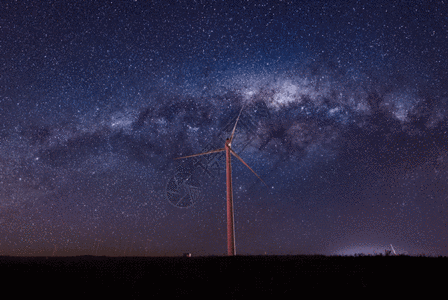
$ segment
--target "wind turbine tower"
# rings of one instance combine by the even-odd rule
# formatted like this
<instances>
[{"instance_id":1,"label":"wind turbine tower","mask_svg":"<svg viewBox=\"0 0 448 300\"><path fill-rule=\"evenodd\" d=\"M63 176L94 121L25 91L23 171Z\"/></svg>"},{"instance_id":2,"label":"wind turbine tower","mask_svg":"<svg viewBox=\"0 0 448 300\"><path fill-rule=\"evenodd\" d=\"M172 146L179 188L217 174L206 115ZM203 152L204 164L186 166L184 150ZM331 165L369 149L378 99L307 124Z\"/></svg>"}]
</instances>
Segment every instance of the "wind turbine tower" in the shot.
<instances>
[{"instance_id":1,"label":"wind turbine tower","mask_svg":"<svg viewBox=\"0 0 448 300\"><path fill-rule=\"evenodd\" d=\"M267 187L266 183L255 173L231 147L236 127L243 108L242 108L238 116L230 137L226 139L225 143L224 148L217 149L202 153L181 157L174 159L181 159L221 152L226 151L226 174L227 196L227 248L228 256L233 256L236 254L235 243L234 215L233 200L232 180L231 169L231 155L233 155L238 159L254 173L265 185Z\"/></svg>"}]
</instances>

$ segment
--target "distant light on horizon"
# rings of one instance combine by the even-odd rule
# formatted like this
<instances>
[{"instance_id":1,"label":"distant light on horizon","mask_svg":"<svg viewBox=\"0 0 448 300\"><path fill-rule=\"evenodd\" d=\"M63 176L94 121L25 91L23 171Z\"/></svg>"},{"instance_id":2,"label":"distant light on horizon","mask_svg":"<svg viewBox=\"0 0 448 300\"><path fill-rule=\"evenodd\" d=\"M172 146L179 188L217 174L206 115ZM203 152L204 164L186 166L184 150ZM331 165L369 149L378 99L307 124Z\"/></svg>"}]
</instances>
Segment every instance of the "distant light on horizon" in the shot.
<instances>
[{"instance_id":1,"label":"distant light on horizon","mask_svg":"<svg viewBox=\"0 0 448 300\"><path fill-rule=\"evenodd\" d=\"M337 250L333 251L330 255L352 256L359 255L384 255L389 250L391 255L394 255L394 252L389 243L370 243L366 242L364 243L360 243L358 244L354 243L339 247ZM433 253L430 249L422 250L408 248L392 244L394 249L395 249L396 255L419 255L432 256L437 254Z\"/></svg>"}]
</instances>

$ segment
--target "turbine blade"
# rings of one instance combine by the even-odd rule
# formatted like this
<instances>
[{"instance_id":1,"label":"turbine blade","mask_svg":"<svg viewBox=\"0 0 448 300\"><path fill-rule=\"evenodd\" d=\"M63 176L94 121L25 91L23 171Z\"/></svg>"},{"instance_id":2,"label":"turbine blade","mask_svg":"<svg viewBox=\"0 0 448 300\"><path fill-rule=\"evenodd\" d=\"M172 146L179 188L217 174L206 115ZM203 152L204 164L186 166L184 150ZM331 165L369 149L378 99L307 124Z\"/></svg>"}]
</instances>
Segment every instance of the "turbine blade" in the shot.
<instances>
[{"instance_id":1,"label":"turbine blade","mask_svg":"<svg viewBox=\"0 0 448 300\"><path fill-rule=\"evenodd\" d=\"M256 171L254 171L244 162L242 158L233 151L234 150L230 148L231 153L237 158L247 167L263 182L266 187L268 187L266 183L254 172Z\"/></svg>"},{"instance_id":2,"label":"turbine blade","mask_svg":"<svg viewBox=\"0 0 448 300\"><path fill-rule=\"evenodd\" d=\"M225 148L221 148L219 149L213 150L206 152L192 155L180 157L174 159L174 160L188 158L198 156L205 155L209 154L214 153L225 151Z\"/></svg>"},{"instance_id":3,"label":"turbine blade","mask_svg":"<svg viewBox=\"0 0 448 300\"><path fill-rule=\"evenodd\" d=\"M244 104L243 107L242 107L238 116L236 122L232 131L231 137L230 138L230 142L232 142L234 134L239 118L244 107Z\"/></svg>"}]
</instances>

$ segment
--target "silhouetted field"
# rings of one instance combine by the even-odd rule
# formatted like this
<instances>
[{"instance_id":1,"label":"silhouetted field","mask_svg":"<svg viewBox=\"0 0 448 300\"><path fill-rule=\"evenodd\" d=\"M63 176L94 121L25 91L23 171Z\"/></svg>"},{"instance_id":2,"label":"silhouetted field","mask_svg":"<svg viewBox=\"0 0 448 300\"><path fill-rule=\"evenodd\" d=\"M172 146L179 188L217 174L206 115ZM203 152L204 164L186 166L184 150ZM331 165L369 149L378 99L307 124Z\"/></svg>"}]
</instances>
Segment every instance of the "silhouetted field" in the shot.
<instances>
[{"instance_id":1,"label":"silhouetted field","mask_svg":"<svg viewBox=\"0 0 448 300\"><path fill-rule=\"evenodd\" d=\"M81 256L77 257L0 257L0 269L3 287L8 288L19 285L18 295L46 295L51 298L56 297L76 296L99 297L125 295L126 300L149 296L171 297L183 297L190 294L214 297L231 296L232 298L245 296L290 295L299 296L304 289L317 288L359 288L400 289L420 286L429 287L442 287L445 282L443 272L448 263L448 258L397 256L240 256L230 257L108 257Z\"/></svg>"}]
</instances>

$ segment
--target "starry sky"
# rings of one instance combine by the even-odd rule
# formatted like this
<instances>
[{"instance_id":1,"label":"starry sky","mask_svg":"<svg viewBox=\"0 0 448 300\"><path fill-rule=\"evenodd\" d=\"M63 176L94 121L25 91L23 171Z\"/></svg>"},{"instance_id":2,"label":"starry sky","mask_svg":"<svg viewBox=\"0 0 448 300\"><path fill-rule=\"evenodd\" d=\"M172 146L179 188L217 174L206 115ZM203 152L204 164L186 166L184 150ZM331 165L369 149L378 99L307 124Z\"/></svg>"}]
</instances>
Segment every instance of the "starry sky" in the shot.
<instances>
[{"instance_id":1,"label":"starry sky","mask_svg":"<svg viewBox=\"0 0 448 300\"><path fill-rule=\"evenodd\" d=\"M392 245L398 254L448 255L447 153L448 83L448 11L446 1L130 1L5 1L0 6L0 255L62 256L83 255L122 255L177 256L189 251L194 255L226 255L226 205L225 156L221 153L181 160L175 158L223 147L242 108L232 147L266 183L267 187L237 159L232 160L237 255L382 253Z\"/></svg>"}]
</instances>

